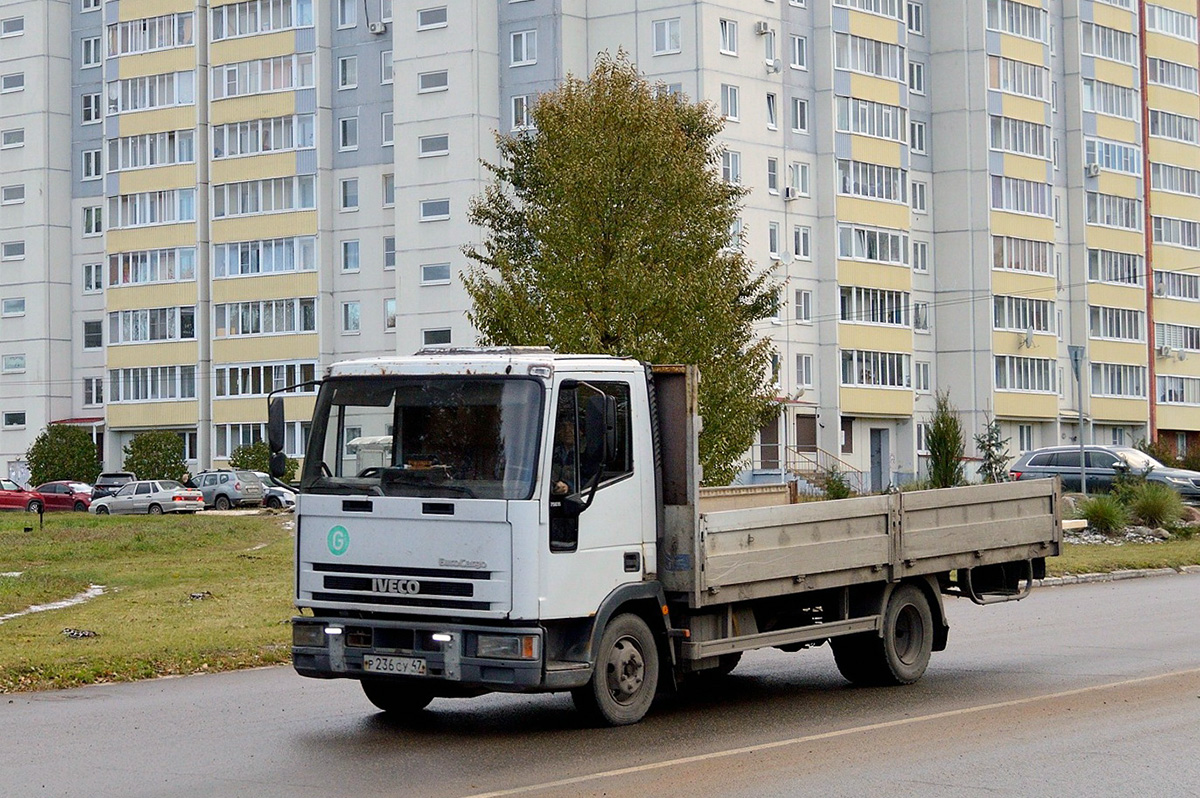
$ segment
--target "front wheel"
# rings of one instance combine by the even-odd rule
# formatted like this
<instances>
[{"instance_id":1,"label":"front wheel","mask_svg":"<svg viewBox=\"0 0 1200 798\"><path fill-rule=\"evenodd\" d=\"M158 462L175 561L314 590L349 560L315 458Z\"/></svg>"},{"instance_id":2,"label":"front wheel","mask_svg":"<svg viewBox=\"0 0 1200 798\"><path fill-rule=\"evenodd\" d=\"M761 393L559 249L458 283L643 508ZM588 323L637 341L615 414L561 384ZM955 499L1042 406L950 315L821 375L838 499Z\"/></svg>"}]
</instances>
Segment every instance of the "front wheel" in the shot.
<instances>
[{"instance_id":1,"label":"front wheel","mask_svg":"<svg viewBox=\"0 0 1200 798\"><path fill-rule=\"evenodd\" d=\"M267 508L272 509L282 509L282 504L281 500L275 497L269 497L266 502Z\"/></svg>"},{"instance_id":2,"label":"front wheel","mask_svg":"<svg viewBox=\"0 0 1200 798\"><path fill-rule=\"evenodd\" d=\"M430 704L434 696L427 687L381 680L362 680L360 683L364 693L369 701L380 710L397 716L419 712Z\"/></svg>"},{"instance_id":3,"label":"front wheel","mask_svg":"<svg viewBox=\"0 0 1200 798\"><path fill-rule=\"evenodd\" d=\"M43 505L41 501L37 500L31 500L28 504L26 508L28 512L33 513L41 513L43 510Z\"/></svg>"},{"instance_id":4,"label":"front wheel","mask_svg":"<svg viewBox=\"0 0 1200 798\"><path fill-rule=\"evenodd\" d=\"M110 515L110 510L106 505L102 505L96 508L96 513L99 515Z\"/></svg>"},{"instance_id":5,"label":"front wheel","mask_svg":"<svg viewBox=\"0 0 1200 798\"><path fill-rule=\"evenodd\" d=\"M576 708L592 719L611 726L626 725L640 721L648 711L655 696L659 674L659 657L655 639L645 621L633 614L623 614L613 619L605 630L600 642L595 669L588 684L571 692Z\"/></svg>"}]
</instances>

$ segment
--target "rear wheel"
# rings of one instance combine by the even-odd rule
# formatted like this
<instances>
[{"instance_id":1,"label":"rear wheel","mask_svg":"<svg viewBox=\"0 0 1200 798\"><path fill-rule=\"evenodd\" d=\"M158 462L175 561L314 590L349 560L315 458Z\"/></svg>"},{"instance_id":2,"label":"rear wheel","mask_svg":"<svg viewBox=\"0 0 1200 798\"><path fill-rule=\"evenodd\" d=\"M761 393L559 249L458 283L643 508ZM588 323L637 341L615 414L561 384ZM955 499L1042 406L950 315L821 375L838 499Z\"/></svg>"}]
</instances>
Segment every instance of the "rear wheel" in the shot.
<instances>
[{"instance_id":1,"label":"rear wheel","mask_svg":"<svg viewBox=\"0 0 1200 798\"><path fill-rule=\"evenodd\" d=\"M428 706L434 698L432 691L423 686L379 680L361 680L361 687L368 700L380 710L397 716L418 712Z\"/></svg>"},{"instance_id":2,"label":"rear wheel","mask_svg":"<svg viewBox=\"0 0 1200 798\"><path fill-rule=\"evenodd\" d=\"M871 633L834 638L831 642L839 672L853 683L866 685L898 685L914 683L922 677L927 668L931 656L934 633L932 615L928 600L921 589L913 585L901 585L892 592L884 612L882 637Z\"/></svg>"},{"instance_id":3,"label":"rear wheel","mask_svg":"<svg viewBox=\"0 0 1200 798\"><path fill-rule=\"evenodd\" d=\"M217 496L214 502L214 506L216 510L229 510L231 506L230 500L226 496L222 495L221 496Z\"/></svg>"},{"instance_id":4,"label":"rear wheel","mask_svg":"<svg viewBox=\"0 0 1200 798\"><path fill-rule=\"evenodd\" d=\"M652 633L644 620L634 614L623 614L613 619L605 630L600 642L595 669L588 684L571 692L576 708L593 720L612 726L633 724L641 720L649 709L656 693L659 674L659 660L657 647Z\"/></svg>"},{"instance_id":5,"label":"rear wheel","mask_svg":"<svg viewBox=\"0 0 1200 798\"><path fill-rule=\"evenodd\" d=\"M159 515L163 514L163 509L160 505L156 504L151 504L148 508L148 514L153 515Z\"/></svg>"},{"instance_id":6,"label":"rear wheel","mask_svg":"<svg viewBox=\"0 0 1200 798\"><path fill-rule=\"evenodd\" d=\"M86 512L88 508L84 502L80 501L76 501L73 508L74 512Z\"/></svg>"},{"instance_id":7,"label":"rear wheel","mask_svg":"<svg viewBox=\"0 0 1200 798\"><path fill-rule=\"evenodd\" d=\"M40 500L31 500L27 505L27 511L33 513L42 513L44 506Z\"/></svg>"}]
</instances>

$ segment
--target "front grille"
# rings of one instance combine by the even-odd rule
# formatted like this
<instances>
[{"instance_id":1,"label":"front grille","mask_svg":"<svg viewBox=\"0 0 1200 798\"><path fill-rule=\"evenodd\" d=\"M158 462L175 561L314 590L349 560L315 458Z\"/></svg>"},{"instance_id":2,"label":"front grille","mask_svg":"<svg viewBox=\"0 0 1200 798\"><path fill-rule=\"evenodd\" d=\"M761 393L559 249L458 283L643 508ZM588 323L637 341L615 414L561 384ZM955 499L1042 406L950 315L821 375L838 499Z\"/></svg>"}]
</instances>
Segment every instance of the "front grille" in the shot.
<instances>
[{"instance_id":1,"label":"front grille","mask_svg":"<svg viewBox=\"0 0 1200 798\"><path fill-rule=\"evenodd\" d=\"M449 596L470 597L474 595L474 585L467 583L437 582L420 581L419 594L425 596ZM361 591L369 593L374 592L373 579L369 577L337 576L327 576L323 577L323 587L329 590Z\"/></svg>"},{"instance_id":2,"label":"front grille","mask_svg":"<svg viewBox=\"0 0 1200 798\"><path fill-rule=\"evenodd\" d=\"M393 566L378 566L332 563L312 563L313 572L363 574L403 577L479 580L485 581L492 579L492 572L484 570L449 569Z\"/></svg>"},{"instance_id":3,"label":"front grille","mask_svg":"<svg viewBox=\"0 0 1200 798\"><path fill-rule=\"evenodd\" d=\"M485 611L491 608L490 602L434 599L423 599L418 597L383 595L375 594L314 592L312 596L314 601L331 602L366 603L399 607L456 609Z\"/></svg>"}]
</instances>

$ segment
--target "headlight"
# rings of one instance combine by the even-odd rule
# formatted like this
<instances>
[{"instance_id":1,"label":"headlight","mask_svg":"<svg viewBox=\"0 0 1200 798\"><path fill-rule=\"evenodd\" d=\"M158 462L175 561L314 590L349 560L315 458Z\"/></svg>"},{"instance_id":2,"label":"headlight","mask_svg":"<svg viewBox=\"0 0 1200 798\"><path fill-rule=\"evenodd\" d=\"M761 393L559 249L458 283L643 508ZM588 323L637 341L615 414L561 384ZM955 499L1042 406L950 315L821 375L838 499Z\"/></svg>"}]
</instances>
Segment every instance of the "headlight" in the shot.
<instances>
[{"instance_id":1,"label":"headlight","mask_svg":"<svg viewBox=\"0 0 1200 798\"><path fill-rule=\"evenodd\" d=\"M1172 484L1180 485L1185 486L1191 486L1191 481L1185 478L1181 478L1167 475L1165 478L1166 481Z\"/></svg>"},{"instance_id":2,"label":"headlight","mask_svg":"<svg viewBox=\"0 0 1200 798\"><path fill-rule=\"evenodd\" d=\"M477 639L476 656L485 658L534 660L538 658L539 650L539 638L535 635L500 635L480 634Z\"/></svg>"},{"instance_id":3,"label":"headlight","mask_svg":"<svg viewBox=\"0 0 1200 798\"><path fill-rule=\"evenodd\" d=\"M299 647L323 647L325 644L325 634L323 625L313 624L295 624L293 627L293 645Z\"/></svg>"}]
</instances>

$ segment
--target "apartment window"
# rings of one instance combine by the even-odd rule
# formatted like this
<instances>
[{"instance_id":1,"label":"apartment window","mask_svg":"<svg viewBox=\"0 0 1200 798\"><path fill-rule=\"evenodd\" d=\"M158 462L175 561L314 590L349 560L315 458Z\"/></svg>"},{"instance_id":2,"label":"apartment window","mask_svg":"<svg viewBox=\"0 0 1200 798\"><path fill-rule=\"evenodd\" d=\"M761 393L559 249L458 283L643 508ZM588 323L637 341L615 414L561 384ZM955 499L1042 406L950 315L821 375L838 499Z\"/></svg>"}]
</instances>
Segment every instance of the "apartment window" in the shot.
<instances>
[{"instance_id":1,"label":"apartment window","mask_svg":"<svg viewBox=\"0 0 1200 798\"><path fill-rule=\"evenodd\" d=\"M994 56L988 56L989 76L989 88L1035 99L1046 100L1049 87L1048 69L1040 65Z\"/></svg>"},{"instance_id":2,"label":"apartment window","mask_svg":"<svg viewBox=\"0 0 1200 798\"><path fill-rule=\"evenodd\" d=\"M339 28L348 28L357 26L357 8L360 0L336 0L338 13L337 16Z\"/></svg>"},{"instance_id":3,"label":"apartment window","mask_svg":"<svg viewBox=\"0 0 1200 798\"><path fill-rule=\"evenodd\" d=\"M26 312L26 301L24 297L15 297L13 298L4 298L0 304L0 315L7 317L23 316Z\"/></svg>"},{"instance_id":4,"label":"apartment window","mask_svg":"<svg viewBox=\"0 0 1200 798\"><path fill-rule=\"evenodd\" d=\"M764 58L765 62L771 69L775 68L777 58L776 53L776 32L773 30L768 30L762 36L764 51Z\"/></svg>"},{"instance_id":5,"label":"apartment window","mask_svg":"<svg viewBox=\"0 0 1200 798\"><path fill-rule=\"evenodd\" d=\"M778 159L774 158L767 158L767 187L769 192L773 194L779 194L779 188Z\"/></svg>"},{"instance_id":6,"label":"apartment window","mask_svg":"<svg viewBox=\"0 0 1200 798\"><path fill-rule=\"evenodd\" d=\"M394 146L394 112L388 111L381 114L381 146Z\"/></svg>"},{"instance_id":7,"label":"apartment window","mask_svg":"<svg viewBox=\"0 0 1200 798\"><path fill-rule=\"evenodd\" d=\"M813 355L801 354L796 356L796 381L797 387L804 388L812 388L814 384L813 379Z\"/></svg>"},{"instance_id":8,"label":"apartment window","mask_svg":"<svg viewBox=\"0 0 1200 798\"><path fill-rule=\"evenodd\" d=\"M108 313L109 325L109 344L140 343L195 339L195 307L191 306L148 308L112 312Z\"/></svg>"},{"instance_id":9,"label":"apartment window","mask_svg":"<svg viewBox=\"0 0 1200 798\"><path fill-rule=\"evenodd\" d=\"M928 273L929 269L928 260L928 242L913 241L911 245L912 248L911 261L912 268L914 272L923 273Z\"/></svg>"},{"instance_id":10,"label":"apartment window","mask_svg":"<svg viewBox=\"0 0 1200 798\"><path fill-rule=\"evenodd\" d=\"M313 238L225 244L216 245L213 252L215 276L224 277L227 269L230 275L278 271L292 271L298 268L315 269ZM195 280L196 251L193 246L180 248L145 250L110 254L108 260L108 284L112 286ZM300 268L292 260L294 241L307 242L311 263ZM92 279L99 280L101 275L95 275Z\"/></svg>"},{"instance_id":11,"label":"apartment window","mask_svg":"<svg viewBox=\"0 0 1200 798\"><path fill-rule=\"evenodd\" d=\"M910 124L910 148L913 153L920 154L926 154L927 150L926 137L926 123L913 121Z\"/></svg>"},{"instance_id":12,"label":"apartment window","mask_svg":"<svg viewBox=\"0 0 1200 798\"><path fill-rule=\"evenodd\" d=\"M909 32L918 35L924 35L924 23L923 4L914 2L907 2L907 28Z\"/></svg>"},{"instance_id":13,"label":"apartment window","mask_svg":"<svg viewBox=\"0 0 1200 798\"><path fill-rule=\"evenodd\" d=\"M795 320L801 323L810 324L812 321L812 292L809 290L796 290L794 293L795 315Z\"/></svg>"},{"instance_id":14,"label":"apartment window","mask_svg":"<svg viewBox=\"0 0 1200 798\"><path fill-rule=\"evenodd\" d=\"M99 179L102 175L101 150L87 150L82 153L82 180L92 180Z\"/></svg>"},{"instance_id":15,"label":"apartment window","mask_svg":"<svg viewBox=\"0 0 1200 798\"><path fill-rule=\"evenodd\" d=\"M358 117L347 117L339 120L339 149L343 151L358 149Z\"/></svg>"},{"instance_id":16,"label":"apartment window","mask_svg":"<svg viewBox=\"0 0 1200 798\"><path fill-rule=\"evenodd\" d=\"M792 98L791 128L793 132L802 133L807 133L809 129L808 104L807 100L799 98Z\"/></svg>"},{"instance_id":17,"label":"apartment window","mask_svg":"<svg viewBox=\"0 0 1200 798\"><path fill-rule=\"evenodd\" d=\"M1091 363L1091 392L1093 396L1107 396L1123 398L1146 398L1147 368L1142 366L1113 363L1095 363Z\"/></svg>"},{"instance_id":18,"label":"apartment window","mask_svg":"<svg viewBox=\"0 0 1200 798\"><path fill-rule=\"evenodd\" d=\"M841 381L842 385L872 387L911 388L911 355L897 352L854 350L842 350Z\"/></svg>"},{"instance_id":19,"label":"apartment window","mask_svg":"<svg viewBox=\"0 0 1200 798\"><path fill-rule=\"evenodd\" d=\"M1045 40L1048 13L1039 6L1034 6L1012 0L987 0L987 29L1002 31L1017 36L1041 42Z\"/></svg>"},{"instance_id":20,"label":"apartment window","mask_svg":"<svg viewBox=\"0 0 1200 798\"><path fill-rule=\"evenodd\" d=\"M419 157L435 157L447 155L449 151L448 134L437 134L435 135L423 136L418 139L418 151Z\"/></svg>"},{"instance_id":21,"label":"apartment window","mask_svg":"<svg viewBox=\"0 0 1200 798\"><path fill-rule=\"evenodd\" d=\"M722 155L722 178L729 183L741 183L741 156L739 152L727 150Z\"/></svg>"},{"instance_id":22,"label":"apartment window","mask_svg":"<svg viewBox=\"0 0 1200 798\"><path fill-rule=\"evenodd\" d=\"M728 121L739 121L739 90L737 86L726 84L721 84L720 91L721 113Z\"/></svg>"},{"instance_id":23,"label":"apartment window","mask_svg":"<svg viewBox=\"0 0 1200 798\"><path fill-rule=\"evenodd\" d=\"M794 35L790 37L790 66L795 69L803 70L807 70L808 66L807 59L807 37Z\"/></svg>"},{"instance_id":24,"label":"apartment window","mask_svg":"<svg viewBox=\"0 0 1200 798\"><path fill-rule=\"evenodd\" d=\"M341 210L357 210L359 206L359 201L358 178L348 178L340 181Z\"/></svg>"},{"instance_id":25,"label":"apartment window","mask_svg":"<svg viewBox=\"0 0 1200 798\"><path fill-rule=\"evenodd\" d=\"M842 322L885 325L896 327L909 327L911 318L910 310L911 305L909 292L849 286L842 286L839 293L839 317Z\"/></svg>"},{"instance_id":26,"label":"apartment window","mask_svg":"<svg viewBox=\"0 0 1200 798\"><path fill-rule=\"evenodd\" d=\"M13 428L24 427L26 424L26 413L23 411L8 411L3 413L3 426L6 428Z\"/></svg>"},{"instance_id":27,"label":"apartment window","mask_svg":"<svg viewBox=\"0 0 1200 798\"><path fill-rule=\"evenodd\" d=\"M914 361L914 390L918 393L929 393L931 390L931 366L930 362L924 361Z\"/></svg>"},{"instance_id":28,"label":"apartment window","mask_svg":"<svg viewBox=\"0 0 1200 798\"><path fill-rule=\"evenodd\" d=\"M386 298L384 302L384 316L385 322L384 327L386 332L394 332L396 327L396 298Z\"/></svg>"},{"instance_id":29,"label":"apartment window","mask_svg":"<svg viewBox=\"0 0 1200 798\"><path fill-rule=\"evenodd\" d=\"M0 243L0 259L5 260L19 260L24 259L26 249L24 241L9 241Z\"/></svg>"},{"instance_id":30,"label":"apartment window","mask_svg":"<svg viewBox=\"0 0 1200 798\"><path fill-rule=\"evenodd\" d=\"M517 95L512 98L512 130L519 130L533 127L531 99L531 95Z\"/></svg>"},{"instance_id":31,"label":"apartment window","mask_svg":"<svg viewBox=\"0 0 1200 798\"><path fill-rule=\"evenodd\" d=\"M865 162L841 159L837 161L838 194L895 202L905 202L907 198L907 172L900 168Z\"/></svg>"},{"instance_id":32,"label":"apartment window","mask_svg":"<svg viewBox=\"0 0 1200 798\"><path fill-rule=\"evenodd\" d=\"M83 68L99 66L102 60L101 43L100 37L87 37L82 40L81 64Z\"/></svg>"},{"instance_id":33,"label":"apartment window","mask_svg":"<svg viewBox=\"0 0 1200 798\"><path fill-rule=\"evenodd\" d=\"M357 240L342 241L341 268L343 272L358 272L360 269L360 242Z\"/></svg>"},{"instance_id":34,"label":"apartment window","mask_svg":"<svg viewBox=\"0 0 1200 798\"><path fill-rule=\"evenodd\" d=\"M100 122L102 118L101 99L99 93L82 94L81 103L81 124L91 124Z\"/></svg>"},{"instance_id":35,"label":"apartment window","mask_svg":"<svg viewBox=\"0 0 1200 798\"><path fill-rule=\"evenodd\" d=\"M419 220L422 222L446 220L450 219L450 201L447 197L442 199L430 199L420 201L419 210L420 208Z\"/></svg>"},{"instance_id":36,"label":"apartment window","mask_svg":"<svg viewBox=\"0 0 1200 798\"><path fill-rule=\"evenodd\" d=\"M811 260L811 227L807 226L793 226L793 252L797 259L804 260Z\"/></svg>"},{"instance_id":37,"label":"apartment window","mask_svg":"<svg viewBox=\"0 0 1200 798\"><path fill-rule=\"evenodd\" d=\"M26 194L24 184L5 186L0 190L0 204L10 205L24 203Z\"/></svg>"},{"instance_id":38,"label":"apartment window","mask_svg":"<svg viewBox=\"0 0 1200 798\"><path fill-rule=\"evenodd\" d=\"M1057 390L1055 361L1047 358L1035 358L1003 355L994 357L995 369L995 390L1046 393L1054 394Z\"/></svg>"},{"instance_id":39,"label":"apartment window","mask_svg":"<svg viewBox=\"0 0 1200 798\"><path fill-rule=\"evenodd\" d=\"M1047 143L1050 139L1050 129L1047 125L1001 116L991 116L990 121L990 149L1010 152L1045 159L1049 151Z\"/></svg>"},{"instance_id":40,"label":"apartment window","mask_svg":"<svg viewBox=\"0 0 1200 798\"><path fill-rule=\"evenodd\" d=\"M926 198L927 188L926 183L918 181L912 181L912 192L911 207L914 212L923 214L927 212L927 196Z\"/></svg>"},{"instance_id":41,"label":"apartment window","mask_svg":"<svg viewBox=\"0 0 1200 798\"><path fill-rule=\"evenodd\" d=\"M393 51L389 49L382 52L380 58L380 83L384 85L394 83L394 64Z\"/></svg>"},{"instance_id":42,"label":"apartment window","mask_svg":"<svg viewBox=\"0 0 1200 798\"><path fill-rule=\"evenodd\" d=\"M868 13L887 17L899 20L903 19L904 4L903 0L834 0L834 5L855 8Z\"/></svg>"},{"instance_id":43,"label":"apartment window","mask_svg":"<svg viewBox=\"0 0 1200 798\"><path fill-rule=\"evenodd\" d=\"M81 11L85 12L97 10L101 7L102 0L81 0Z\"/></svg>"},{"instance_id":44,"label":"apartment window","mask_svg":"<svg viewBox=\"0 0 1200 798\"><path fill-rule=\"evenodd\" d=\"M393 270L396 265L396 241L395 236L386 236L383 240L383 270Z\"/></svg>"},{"instance_id":45,"label":"apartment window","mask_svg":"<svg viewBox=\"0 0 1200 798\"><path fill-rule=\"evenodd\" d=\"M904 81L905 49L899 45L843 33L835 33L835 68L853 71L898 81Z\"/></svg>"},{"instance_id":46,"label":"apartment window","mask_svg":"<svg viewBox=\"0 0 1200 798\"><path fill-rule=\"evenodd\" d=\"M660 55L681 52L681 31L679 18L667 19L653 21L653 55Z\"/></svg>"},{"instance_id":47,"label":"apartment window","mask_svg":"<svg viewBox=\"0 0 1200 798\"><path fill-rule=\"evenodd\" d=\"M998 175L991 175L991 209L1047 217L1051 215L1051 201L1052 187L1045 183Z\"/></svg>"},{"instance_id":48,"label":"apartment window","mask_svg":"<svg viewBox=\"0 0 1200 798\"><path fill-rule=\"evenodd\" d=\"M537 60L537 34L536 30L514 32L511 36L510 61L510 66L518 66L534 64Z\"/></svg>"},{"instance_id":49,"label":"apartment window","mask_svg":"<svg viewBox=\"0 0 1200 798\"><path fill-rule=\"evenodd\" d=\"M0 76L0 93L5 93L23 91L25 86L25 80L24 73L11 73Z\"/></svg>"},{"instance_id":50,"label":"apartment window","mask_svg":"<svg viewBox=\"0 0 1200 798\"><path fill-rule=\"evenodd\" d=\"M448 328L440 329L428 329L422 331L423 346L443 346L451 344L451 330Z\"/></svg>"},{"instance_id":51,"label":"apartment window","mask_svg":"<svg viewBox=\"0 0 1200 798\"><path fill-rule=\"evenodd\" d=\"M358 60L356 56L338 58L338 73L339 89L349 89L356 88L358 84Z\"/></svg>"},{"instance_id":52,"label":"apartment window","mask_svg":"<svg viewBox=\"0 0 1200 798\"><path fill-rule=\"evenodd\" d=\"M1109 227L1137 231L1141 231L1143 227L1142 205L1139 200L1095 192L1086 192L1085 199L1086 223Z\"/></svg>"},{"instance_id":53,"label":"apartment window","mask_svg":"<svg viewBox=\"0 0 1200 798\"><path fill-rule=\"evenodd\" d=\"M313 26L313 0L243 0L239 2L212 7L210 34L214 41L228 38L249 36L257 34ZM190 14L186 15L189 28L188 43L190 43ZM136 26L139 21L135 20L132 24Z\"/></svg>"},{"instance_id":54,"label":"apartment window","mask_svg":"<svg viewBox=\"0 0 1200 798\"><path fill-rule=\"evenodd\" d=\"M421 282L422 285L442 285L451 283L451 267L449 263L435 263L433 264L422 264L420 268Z\"/></svg>"},{"instance_id":55,"label":"apartment window","mask_svg":"<svg viewBox=\"0 0 1200 798\"><path fill-rule=\"evenodd\" d=\"M214 305L213 311L214 323L214 338L246 337L292 333L311 333L316 331L316 302L314 298L291 298L275 300L255 300Z\"/></svg>"},{"instance_id":56,"label":"apartment window","mask_svg":"<svg viewBox=\"0 0 1200 798\"><path fill-rule=\"evenodd\" d=\"M1200 138L1200 120L1193 116L1185 116L1151 108L1149 112L1150 130L1150 135L1190 144L1196 144Z\"/></svg>"},{"instance_id":57,"label":"apartment window","mask_svg":"<svg viewBox=\"0 0 1200 798\"><path fill-rule=\"evenodd\" d=\"M810 195L810 167L808 163L795 162L789 165L788 184L796 196L802 196L806 197Z\"/></svg>"},{"instance_id":58,"label":"apartment window","mask_svg":"<svg viewBox=\"0 0 1200 798\"><path fill-rule=\"evenodd\" d=\"M916 94L925 95L925 67L923 63L915 61L910 61L908 69L908 84L910 91Z\"/></svg>"},{"instance_id":59,"label":"apartment window","mask_svg":"<svg viewBox=\"0 0 1200 798\"><path fill-rule=\"evenodd\" d=\"M418 74L418 93L428 93L448 90L448 70L438 70Z\"/></svg>"},{"instance_id":60,"label":"apartment window","mask_svg":"<svg viewBox=\"0 0 1200 798\"><path fill-rule=\"evenodd\" d=\"M1171 245L1193 250L1200 249L1200 223L1192 220L1174 218L1159 216L1152 216L1152 236L1155 243Z\"/></svg>"},{"instance_id":61,"label":"apartment window","mask_svg":"<svg viewBox=\"0 0 1200 798\"><path fill-rule=\"evenodd\" d=\"M781 257L781 229L778 222L770 222L768 225L768 251L771 258L778 261Z\"/></svg>"},{"instance_id":62,"label":"apartment window","mask_svg":"<svg viewBox=\"0 0 1200 798\"><path fill-rule=\"evenodd\" d=\"M0 369L5 373L17 373L26 371L26 356L23 354L5 354L0 362Z\"/></svg>"},{"instance_id":63,"label":"apartment window","mask_svg":"<svg viewBox=\"0 0 1200 798\"><path fill-rule=\"evenodd\" d=\"M83 347L90 350L103 348L103 322L98 320L96 321L83 321Z\"/></svg>"},{"instance_id":64,"label":"apartment window","mask_svg":"<svg viewBox=\"0 0 1200 798\"><path fill-rule=\"evenodd\" d=\"M394 173L383 174L382 183L383 207L393 207L395 203L395 177Z\"/></svg>"},{"instance_id":65,"label":"apartment window","mask_svg":"<svg viewBox=\"0 0 1200 798\"><path fill-rule=\"evenodd\" d=\"M1082 110L1132 120L1138 119L1141 105L1136 89L1087 78L1082 79Z\"/></svg>"},{"instance_id":66,"label":"apartment window","mask_svg":"<svg viewBox=\"0 0 1200 798\"><path fill-rule=\"evenodd\" d=\"M6 149L23 147L25 142L25 132L22 127L17 129L11 129L0 132L0 149Z\"/></svg>"},{"instance_id":67,"label":"apartment window","mask_svg":"<svg viewBox=\"0 0 1200 798\"><path fill-rule=\"evenodd\" d=\"M211 213L213 218L219 218L267 213L278 213L316 208L315 188L316 180L314 175L295 175L295 176L219 184L213 187ZM183 211L194 215L194 207L190 199L195 190L181 188L178 193L187 195L189 207L181 208L179 220L183 220Z\"/></svg>"},{"instance_id":68,"label":"apartment window","mask_svg":"<svg viewBox=\"0 0 1200 798\"><path fill-rule=\"evenodd\" d=\"M0 20L0 38L18 36L24 33L25 26L23 17L13 17Z\"/></svg>"},{"instance_id":69,"label":"apartment window","mask_svg":"<svg viewBox=\"0 0 1200 798\"><path fill-rule=\"evenodd\" d=\"M993 329L1020 332L1029 331L1043 333L1054 332L1055 309L1053 301L1012 295L995 295L993 299Z\"/></svg>"},{"instance_id":70,"label":"apartment window","mask_svg":"<svg viewBox=\"0 0 1200 798\"><path fill-rule=\"evenodd\" d=\"M720 52L724 54L733 55L737 55L737 22L732 20L724 19L720 19L719 23L720 33Z\"/></svg>"},{"instance_id":71,"label":"apartment window","mask_svg":"<svg viewBox=\"0 0 1200 798\"><path fill-rule=\"evenodd\" d=\"M300 149L312 149L315 145L315 118L313 114L300 114L215 125L212 129L212 150L214 159ZM194 161L194 133L190 130L175 131L122 138L117 146L110 142L110 171L114 168L112 162L118 155L122 168L133 168Z\"/></svg>"},{"instance_id":72,"label":"apartment window","mask_svg":"<svg viewBox=\"0 0 1200 798\"><path fill-rule=\"evenodd\" d=\"M417 11L418 22L417 27L418 31L447 27L448 23L448 14L446 6L423 9Z\"/></svg>"},{"instance_id":73,"label":"apartment window","mask_svg":"<svg viewBox=\"0 0 1200 798\"><path fill-rule=\"evenodd\" d=\"M904 143L907 131L907 111L902 107L853 98L838 96L836 100L836 130L843 132L848 132Z\"/></svg>"},{"instance_id":74,"label":"apartment window","mask_svg":"<svg viewBox=\"0 0 1200 798\"><path fill-rule=\"evenodd\" d=\"M1027 424L1018 424L1018 452L1023 453L1034 450L1034 430L1033 425Z\"/></svg>"},{"instance_id":75,"label":"apartment window","mask_svg":"<svg viewBox=\"0 0 1200 798\"><path fill-rule=\"evenodd\" d=\"M1147 81L1152 84L1165 86L1194 94L1198 88L1196 68L1185 64L1153 57L1149 57L1147 61Z\"/></svg>"},{"instance_id":76,"label":"apartment window","mask_svg":"<svg viewBox=\"0 0 1200 798\"><path fill-rule=\"evenodd\" d=\"M103 393L103 378L83 378L83 404L86 406L94 406L103 404L104 400Z\"/></svg>"},{"instance_id":77,"label":"apartment window","mask_svg":"<svg viewBox=\"0 0 1200 798\"><path fill-rule=\"evenodd\" d=\"M1197 16L1157 5L1147 4L1145 8L1147 29L1162 33L1194 43L1197 41Z\"/></svg>"},{"instance_id":78,"label":"apartment window","mask_svg":"<svg viewBox=\"0 0 1200 798\"><path fill-rule=\"evenodd\" d=\"M1138 47L1136 38L1133 34L1085 21L1081 23L1081 52L1085 54L1130 65L1134 65Z\"/></svg>"},{"instance_id":79,"label":"apartment window","mask_svg":"<svg viewBox=\"0 0 1200 798\"><path fill-rule=\"evenodd\" d=\"M838 225L838 258L864 261L892 265L904 266L908 264L909 236L905 231L848 224Z\"/></svg>"},{"instance_id":80,"label":"apartment window","mask_svg":"<svg viewBox=\"0 0 1200 798\"><path fill-rule=\"evenodd\" d=\"M777 95L773 93L766 93L766 119L768 129L776 130L778 126L778 118Z\"/></svg>"},{"instance_id":81,"label":"apartment window","mask_svg":"<svg viewBox=\"0 0 1200 798\"><path fill-rule=\"evenodd\" d=\"M83 208L83 236L89 236L101 235L103 231L102 206L89 206Z\"/></svg>"},{"instance_id":82,"label":"apartment window","mask_svg":"<svg viewBox=\"0 0 1200 798\"><path fill-rule=\"evenodd\" d=\"M1100 339L1132 341L1139 342L1144 340L1145 324L1145 311L1117 307L1099 306L1089 306L1089 337Z\"/></svg>"},{"instance_id":83,"label":"apartment window","mask_svg":"<svg viewBox=\"0 0 1200 798\"><path fill-rule=\"evenodd\" d=\"M358 333L361 329L360 306L360 302L356 301L342 303L341 329L343 333Z\"/></svg>"},{"instance_id":84,"label":"apartment window","mask_svg":"<svg viewBox=\"0 0 1200 798\"><path fill-rule=\"evenodd\" d=\"M83 293L88 294L92 294L101 292L104 286L103 281L103 264L99 263L92 263L83 265Z\"/></svg>"}]
</instances>

